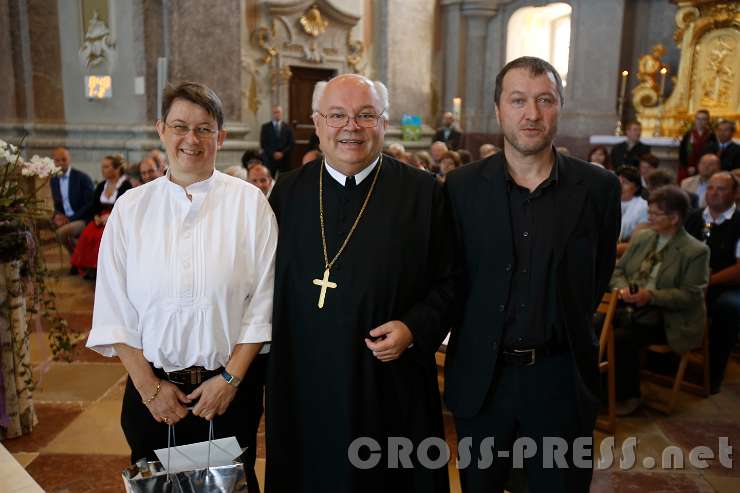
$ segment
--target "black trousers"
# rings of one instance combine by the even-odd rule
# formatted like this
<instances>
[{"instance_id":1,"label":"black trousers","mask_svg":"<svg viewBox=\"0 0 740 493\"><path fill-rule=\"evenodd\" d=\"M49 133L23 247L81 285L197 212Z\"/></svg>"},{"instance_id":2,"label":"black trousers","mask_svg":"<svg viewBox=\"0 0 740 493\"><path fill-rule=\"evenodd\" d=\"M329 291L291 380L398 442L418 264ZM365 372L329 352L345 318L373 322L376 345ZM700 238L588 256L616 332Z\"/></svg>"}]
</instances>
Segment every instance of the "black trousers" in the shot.
<instances>
[{"instance_id":1,"label":"black trousers","mask_svg":"<svg viewBox=\"0 0 740 493\"><path fill-rule=\"evenodd\" d=\"M634 310L631 315L626 307L619 307L615 315L614 329L615 343L615 380L616 400L621 401L631 398L640 398L640 357L642 349L652 344L666 344L667 340L662 320L662 316L659 309L651 308L652 312L642 316L636 315Z\"/></svg>"},{"instance_id":2,"label":"black trousers","mask_svg":"<svg viewBox=\"0 0 740 493\"><path fill-rule=\"evenodd\" d=\"M223 415L214 417L213 425L215 439L235 436L241 447L247 449L241 457L246 471L249 492L260 492L254 469L256 454L256 436L263 410L263 396L266 365L269 355L257 355L239 387L235 397ZM131 463L145 457L151 461L158 460L153 450L167 447L168 425L155 421L129 377L127 381L122 404L121 425L127 441L131 449ZM190 413L174 426L177 445L184 445L208 440L209 422ZM193 391L198 385L177 385L186 395ZM166 374L161 370L155 368L155 373L161 378L166 379Z\"/></svg>"},{"instance_id":3,"label":"black trousers","mask_svg":"<svg viewBox=\"0 0 740 493\"><path fill-rule=\"evenodd\" d=\"M532 366L520 367L499 365L496 371L497 375L479 414L472 418L455 418L459 443L467 439L473 461L466 467L460 469L462 489L465 493L482 493L503 492L513 467L519 470L524 465L528 491L535 492L588 493L593 470L591 463L574 468L573 457L573 441L579 437L591 440L595 416L589 416L593 421L590 426L584 426L577 403L575 364L571 353L562 353L542 359ZM561 467L548 467L560 461L547 462L554 455L548 452L563 442L568 446ZM535 456L518 461L527 454L523 448L530 438L536 446ZM592 462L593 450L590 445L585 449L592 452L585 457ZM491 436L494 443L490 447Z\"/></svg>"}]
</instances>

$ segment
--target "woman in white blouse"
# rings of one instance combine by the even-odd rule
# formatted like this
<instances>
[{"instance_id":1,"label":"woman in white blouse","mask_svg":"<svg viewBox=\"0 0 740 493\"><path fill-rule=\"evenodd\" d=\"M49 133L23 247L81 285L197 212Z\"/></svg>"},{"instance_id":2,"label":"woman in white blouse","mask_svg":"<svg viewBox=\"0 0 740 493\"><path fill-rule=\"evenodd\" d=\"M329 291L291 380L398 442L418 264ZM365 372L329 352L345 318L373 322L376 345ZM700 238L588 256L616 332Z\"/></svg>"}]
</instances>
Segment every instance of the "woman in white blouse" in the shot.
<instances>
[{"instance_id":1,"label":"woman in white blouse","mask_svg":"<svg viewBox=\"0 0 740 493\"><path fill-rule=\"evenodd\" d=\"M648 206L647 201L642 198L640 194L641 188L641 178L639 170L632 166L622 166L616 171L621 184L621 210L622 214L621 225L620 242L628 242L638 225L647 224L647 214Z\"/></svg>"},{"instance_id":2,"label":"woman in white blouse","mask_svg":"<svg viewBox=\"0 0 740 493\"><path fill-rule=\"evenodd\" d=\"M261 192L248 183L215 170L216 155L225 138L221 101L210 89L199 83L184 83L165 90L157 131L167 151L169 166L168 174L130 191L117 202L107 224L101 245L92 328L86 346L106 356L119 356L129 373L122 409L122 428L132 451L132 462L145 457L156 461L153 450L167 445L168 425L175 425L177 445L207 440L209 421L213 420L216 437L236 436L241 446L248 446L253 465L258 404L262 399L260 378L250 365L265 342L270 340L277 227L271 208ZM252 468L247 466L250 490L257 485Z\"/></svg>"}]
</instances>

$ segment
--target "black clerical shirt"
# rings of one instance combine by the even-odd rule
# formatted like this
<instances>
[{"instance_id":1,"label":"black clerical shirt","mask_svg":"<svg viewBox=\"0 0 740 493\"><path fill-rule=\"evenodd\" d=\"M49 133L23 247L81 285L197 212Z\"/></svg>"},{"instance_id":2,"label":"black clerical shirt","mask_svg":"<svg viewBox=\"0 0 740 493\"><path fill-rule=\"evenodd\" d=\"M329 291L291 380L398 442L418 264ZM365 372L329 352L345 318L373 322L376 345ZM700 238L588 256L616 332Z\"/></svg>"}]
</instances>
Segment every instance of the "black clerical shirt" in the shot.
<instances>
[{"instance_id":1,"label":"black clerical shirt","mask_svg":"<svg viewBox=\"0 0 740 493\"><path fill-rule=\"evenodd\" d=\"M556 207L553 190L558 183L558 167L556 161L548 178L532 192L516 183L506 170L507 190L514 250L514 262L504 328L504 348L528 348L552 342L562 342L562 322L557 305L556 284L556 273L554 257Z\"/></svg>"}]
</instances>

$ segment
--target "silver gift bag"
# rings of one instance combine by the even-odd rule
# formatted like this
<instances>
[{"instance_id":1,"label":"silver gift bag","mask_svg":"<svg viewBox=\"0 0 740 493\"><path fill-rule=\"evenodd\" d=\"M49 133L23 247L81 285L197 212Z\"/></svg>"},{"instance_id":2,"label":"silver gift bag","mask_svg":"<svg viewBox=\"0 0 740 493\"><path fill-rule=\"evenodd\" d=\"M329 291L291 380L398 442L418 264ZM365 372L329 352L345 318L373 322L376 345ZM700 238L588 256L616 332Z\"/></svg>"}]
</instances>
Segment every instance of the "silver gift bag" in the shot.
<instances>
[{"instance_id":1,"label":"silver gift bag","mask_svg":"<svg viewBox=\"0 0 740 493\"><path fill-rule=\"evenodd\" d=\"M249 493L246 482L245 471L241 462L226 466L210 467L202 469L172 473L168 473L159 461L146 463L143 472L138 465L133 465L123 471L122 476L127 493Z\"/></svg>"},{"instance_id":2,"label":"silver gift bag","mask_svg":"<svg viewBox=\"0 0 740 493\"><path fill-rule=\"evenodd\" d=\"M211 421L209 430L208 451L208 467L182 471L170 472L158 461L147 462L145 459L125 469L122 473L123 482L127 493L249 493L247 485L245 470L242 463L235 459L233 464L214 466L210 466L211 443L213 439L213 424ZM168 426L168 452L167 463L170 463L170 452L174 447L174 427Z\"/></svg>"}]
</instances>

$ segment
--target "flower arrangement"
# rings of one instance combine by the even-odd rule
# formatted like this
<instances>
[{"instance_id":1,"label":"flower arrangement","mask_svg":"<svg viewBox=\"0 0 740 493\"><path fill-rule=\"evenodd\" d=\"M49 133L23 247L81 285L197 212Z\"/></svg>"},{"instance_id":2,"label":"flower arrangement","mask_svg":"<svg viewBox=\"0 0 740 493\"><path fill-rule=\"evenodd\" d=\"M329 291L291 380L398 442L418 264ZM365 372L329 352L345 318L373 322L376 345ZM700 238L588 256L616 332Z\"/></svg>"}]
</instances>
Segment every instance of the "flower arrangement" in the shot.
<instances>
[{"instance_id":1,"label":"flower arrangement","mask_svg":"<svg viewBox=\"0 0 740 493\"><path fill-rule=\"evenodd\" d=\"M61 174L61 169L55 165L52 159L35 155L28 161L22 160L19 148L0 139L0 263L18 261L22 262L21 273L23 277L31 282L32 289L26 295L31 297L26 309L30 317L38 313L48 324L50 347L55 358L70 359L70 353L74 347L72 335L69 331L67 322L58 313L53 292L47 285L48 274L39 244L36 226L38 222L48 220L48 212L41 207L42 203L35 196L53 175ZM28 334L24 334L25 340L14 341L16 348L28 347L27 342ZM24 375L27 384L32 387L30 368L25 368ZM37 186L37 178L42 179L41 184Z\"/></svg>"}]
</instances>

